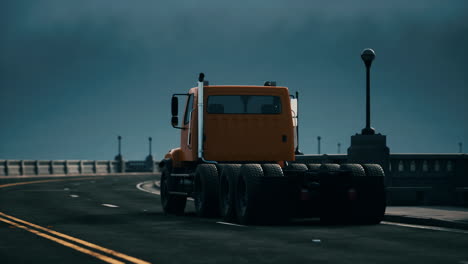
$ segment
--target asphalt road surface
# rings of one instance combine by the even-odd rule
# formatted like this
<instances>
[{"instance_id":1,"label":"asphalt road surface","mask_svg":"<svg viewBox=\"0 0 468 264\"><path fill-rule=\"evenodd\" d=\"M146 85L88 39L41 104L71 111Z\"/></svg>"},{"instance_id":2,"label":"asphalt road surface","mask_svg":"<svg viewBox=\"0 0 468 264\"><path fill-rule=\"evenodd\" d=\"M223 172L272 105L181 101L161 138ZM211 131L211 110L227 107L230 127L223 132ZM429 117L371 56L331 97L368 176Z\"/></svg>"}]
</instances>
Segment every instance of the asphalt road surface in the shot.
<instances>
[{"instance_id":1,"label":"asphalt road surface","mask_svg":"<svg viewBox=\"0 0 468 264\"><path fill-rule=\"evenodd\" d=\"M388 223L371 226L325 226L314 220L296 220L285 226L239 226L221 222L217 219L197 218L194 214L193 203L189 201L185 216L172 216L163 214L159 195L140 190L143 182L157 180L158 176L122 176L18 179L0 180L0 263L145 263L344 263L445 263L468 264L468 231L445 231L404 226Z\"/></svg>"}]
</instances>

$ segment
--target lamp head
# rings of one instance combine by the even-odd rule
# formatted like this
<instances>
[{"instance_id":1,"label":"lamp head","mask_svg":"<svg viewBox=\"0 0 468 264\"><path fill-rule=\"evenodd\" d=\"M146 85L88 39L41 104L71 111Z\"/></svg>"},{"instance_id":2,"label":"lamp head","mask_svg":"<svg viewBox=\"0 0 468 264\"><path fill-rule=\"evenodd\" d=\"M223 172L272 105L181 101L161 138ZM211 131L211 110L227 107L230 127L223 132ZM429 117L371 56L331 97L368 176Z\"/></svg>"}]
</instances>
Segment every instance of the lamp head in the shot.
<instances>
[{"instance_id":1,"label":"lamp head","mask_svg":"<svg viewBox=\"0 0 468 264\"><path fill-rule=\"evenodd\" d=\"M375 58L375 53L373 49L367 48L366 50L365 48L361 54L361 57L364 62L366 66L366 67L370 67L372 63L372 62Z\"/></svg>"}]
</instances>

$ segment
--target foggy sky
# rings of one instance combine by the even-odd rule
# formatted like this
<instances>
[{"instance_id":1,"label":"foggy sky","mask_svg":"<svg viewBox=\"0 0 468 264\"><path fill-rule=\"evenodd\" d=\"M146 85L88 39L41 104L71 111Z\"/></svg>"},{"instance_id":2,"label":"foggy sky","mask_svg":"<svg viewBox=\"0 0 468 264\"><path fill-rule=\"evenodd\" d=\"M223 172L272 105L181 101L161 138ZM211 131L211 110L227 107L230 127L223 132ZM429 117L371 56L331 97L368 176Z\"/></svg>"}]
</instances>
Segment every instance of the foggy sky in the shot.
<instances>
[{"instance_id":1,"label":"foggy sky","mask_svg":"<svg viewBox=\"0 0 468 264\"><path fill-rule=\"evenodd\" d=\"M211 84L262 84L267 80L276 80L278 84L300 92L300 123L301 149L306 153L317 153L316 136L322 136L322 153L337 153L337 142L342 142L341 153L350 145L350 136L360 132L365 124L365 69L359 55L364 48L373 48L377 55L372 67L372 125L378 133L386 134L391 153L458 153L458 142L463 142L468 149L468 1L288 1L284 0L232 1L129 1L119 0L51 1L20 1L8 0L0 2L0 159L111 159L116 155L116 135L123 136L123 154L126 159L143 159L147 154L147 137L152 135L154 155L160 159L169 149L178 146L180 132L170 126L170 94L185 92L196 84L197 73L204 72Z\"/></svg>"}]
</instances>

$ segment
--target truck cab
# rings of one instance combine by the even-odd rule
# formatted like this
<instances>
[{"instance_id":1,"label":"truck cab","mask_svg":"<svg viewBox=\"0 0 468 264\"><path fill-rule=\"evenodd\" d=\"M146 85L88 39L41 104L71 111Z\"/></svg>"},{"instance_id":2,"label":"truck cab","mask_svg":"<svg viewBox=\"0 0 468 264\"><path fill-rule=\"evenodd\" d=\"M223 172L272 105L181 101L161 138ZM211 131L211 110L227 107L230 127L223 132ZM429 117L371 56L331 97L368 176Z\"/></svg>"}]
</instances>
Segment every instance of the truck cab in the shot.
<instances>
[{"instance_id":1,"label":"truck cab","mask_svg":"<svg viewBox=\"0 0 468 264\"><path fill-rule=\"evenodd\" d=\"M219 162L237 162L241 161L260 162L270 161L284 164L284 161L294 161L295 140L293 117L294 113L291 109L291 102L288 88L276 86L218 86L204 86L203 110L202 119L204 128L202 140L203 159ZM186 94L174 94L176 98L182 96L186 97L185 109L180 126L174 122L173 126L181 129L180 147L171 151L166 158L172 158L178 166L185 162L197 162L199 158L198 154L198 129L199 119L197 103L199 87L194 87Z\"/></svg>"}]
</instances>

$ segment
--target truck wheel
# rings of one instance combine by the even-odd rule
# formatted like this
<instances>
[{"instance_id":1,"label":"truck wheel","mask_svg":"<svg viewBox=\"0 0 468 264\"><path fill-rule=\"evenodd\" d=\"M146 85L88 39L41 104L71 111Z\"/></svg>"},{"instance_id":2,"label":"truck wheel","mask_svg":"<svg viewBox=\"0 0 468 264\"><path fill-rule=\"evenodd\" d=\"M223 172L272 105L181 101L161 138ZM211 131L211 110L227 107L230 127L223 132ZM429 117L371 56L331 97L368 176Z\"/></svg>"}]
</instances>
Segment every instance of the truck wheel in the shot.
<instances>
[{"instance_id":1,"label":"truck wheel","mask_svg":"<svg viewBox=\"0 0 468 264\"><path fill-rule=\"evenodd\" d=\"M238 176L240 171L241 165L239 164L225 164L223 168L220 173L220 180L219 197L220 213L224 221L231 222L235 220L235 187Z\"/></svg>"},{"instance_id":2,"label":"truck wheel","mask_svg":"<svg viewBox=\"0 0 468 264\"><path fill-rule=\"evenodd\" d=\"M218 201L219 197L218 191L219 185L218 173L215 164L201 164L196 167L193 197L194 199L196 212L198 216L205 217L216 217L219 213L219 205Z\"/></svg>"},{"instance_id":3,"label":"truck wheel","mask_svg":"<svg viewBox=\"0 0 468 264\"><path fill-rule=\"evenodd\" d=\"M340 165L338 164L327 163L325 164L321 164L319 171L324 172L336 172L340 170Z\"/></svg>"},{"instance_id":4,"label":"truck wheel","mask_svg":"<svg viewBox=\"0 0 468 264\"><path fill-rule=\"evenodd\" d=\"M341 171L349 173L350 178L347 182L347 185L343 191L346 192L346 198L343 204L344 208L342 209L345 214L345 223L359 223L360 221L362 198L363 198L361 192L365 192L362 189L362 183L365 179L366 174L364 169L361 164L341 164L340 169Z\"/></svg>"},{"instance_id":5,"label":"truck wheel","mask_svg":"<svg viewBox=\"0 0 468 264\"><path fill-rule=\"evenodd\" d=\"M170 214L182 215L184 212L187 198L185 196L177 195L170 194L169 184L168 183L170 175L168 168L163 168L161 174L161 183L160 187L161 193L161 202L164 212Z\"/></svg>"},{"instance_id":6,"label":"truck wheel","mask_svg":"<svg viewBox=\"0 0 468 264\"><path fill-rule=\"evenodd\" d=\"M383 170L381 166L377 164L363 164L362 166L366 173L367 177L369 181L366 185L366 196L363 202L361 217L360 222L364 224L376 224L380 223L383 219L385 214L386 206L386 194L384 180L385 175Z\"/></svg>"},{"instance_id":7,"label":"truck wheel","mask_svg":"<svg viewBox=\"0 0 468 264\"><path fill-rule=\"evenodd\" d=\"M350 171L352 176L366 176L366 174L364 168L359 164L341 164L340 169L346 171Z\"/></svg>"},{"instance_id":8,"label":"truck wheel","mask_svg":"<svg viewBox=\"0 0 468 264\"><path fill-rule=\"evenodd\" d=\"M311 163L306 165L308 169L308 170L313 171L318 171L320 168L321 164Z\"/></svg>"},{"instance_id":9,"label":"truck wheel","mask_svg":"<svg viewBox=\"0 0 468 264\"><path fill-rule=\"evenodd\" d=\"M246 164L241 167L236 187L236 211L238 222L242 224L267 224L283 222L289 218L287 189L287 178L283 176L282 168L276 164Z\"/></svg>"},{"instance_id":10,"label":"truck wheel","mask_svg":"<svg viewBox=\"0 0 468 264\"><path fill-rule=\"evenodd\" d=\"M286 168L285 166L284 170L304 171L307 171L308 169L308 168L305 164L299 163L293 163L289 164ZM270 165L269 163L268 165Z\"/></svg>"},{"instance_id":11,"label":"truck wheel","mask_svg":"<svg viewBox=\"0 0 468 264\"><path fill-rule=\"evenodd\" d=\"M236 186L236 212L237 218L239 223L244 224L248 224L252 223L259 222L261 214L259 210L262 205L260 200L262 188L261 183L261 178L263 175L263 170L259 164L245 164L240 167L240 172Z\"/></svg>"},{"instance_id":12,"label":"truck wheel","mask_svg":"<svg viewBox=\"0 0 468 264\"><path fill-rule=\"evenodd\" d=\"M262 164L261 166L263 171L264 177L274 177L265 180L262 184L263 192L263 197L262 207L267 211L263 214L269 218L263 222L276 224L288 222L293 212L290 197L290 189L287 184L287 180L280 165L274 163L272 164ZM304 164L294 163L289 165L291 170L307 171L307 168Z\"/></svg>"},{"instance_id":13,"label":"truck wheel","mask_svg":"<svg viewBox=\"0 0 468 264\"><path fill-rule=\"evenodd\" d=\"M283 172L281 168L278 164L262 164L261 166L263 173L264 176L271 177L284 177ZM301 164L296 164L299 165Z\"/></svg>"},{"instance_id":14,"label":"truck wheel","mask_svg":"<svg viewBox=\"0 0 468 264\"><path fill-rule=\"evenodd\" d=\"M320 184L321 193L320 195L321 199L320 206L320 222L327 224L344 224L349 222L351 217L350 212L350 207L348 203L346 194L347 190L347 185L351 178L341 173L340 165L336 164L321 164L318 172L325 177L323 177Z\"/></svg>"}]
</instances>

